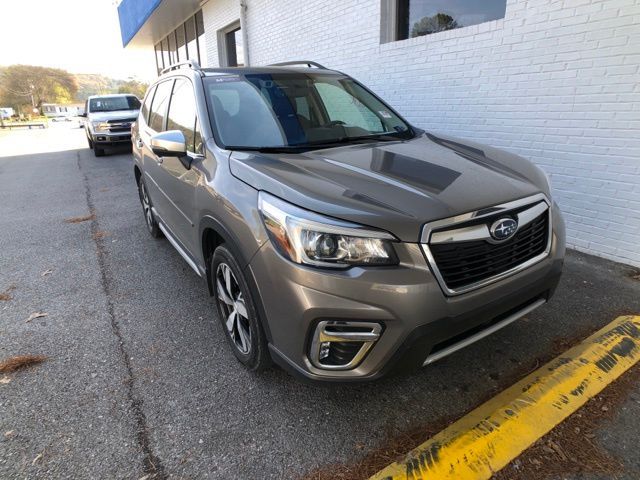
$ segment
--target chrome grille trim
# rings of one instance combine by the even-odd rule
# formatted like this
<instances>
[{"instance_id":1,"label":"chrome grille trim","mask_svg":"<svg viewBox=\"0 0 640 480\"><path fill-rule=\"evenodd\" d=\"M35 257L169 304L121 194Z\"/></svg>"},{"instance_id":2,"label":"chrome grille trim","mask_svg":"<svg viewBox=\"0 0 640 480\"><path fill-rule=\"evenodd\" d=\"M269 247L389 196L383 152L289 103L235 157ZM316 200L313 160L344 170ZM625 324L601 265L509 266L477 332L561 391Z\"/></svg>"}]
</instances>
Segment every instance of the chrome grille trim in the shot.
<instances>
[{"instance_id":1,"label":"chrome grille trim","mask_svg":"<svg viewBox=\"0 0 640 480\"><path fill-rule=\"evenodd\" d=\"M552 224L551 201L541 193L518 200L427 223L423 227L421 238L421 247L434 275L444 293L449 296L455 296L475 290L509 277L532 266L547 257L550 252L553 233ZM538 217L546 211L548 212L548 235L547 242L544 252L508 270L479 281L453 289L449 288L439 270L429 245L439 243L451 243L478 240L486 240L493 243L486 224L441 230L471 221L494 215L506 214L527 205L531 205L531 208L517 213L519 222L518 231Z\"/></svg>"}]
</instances>

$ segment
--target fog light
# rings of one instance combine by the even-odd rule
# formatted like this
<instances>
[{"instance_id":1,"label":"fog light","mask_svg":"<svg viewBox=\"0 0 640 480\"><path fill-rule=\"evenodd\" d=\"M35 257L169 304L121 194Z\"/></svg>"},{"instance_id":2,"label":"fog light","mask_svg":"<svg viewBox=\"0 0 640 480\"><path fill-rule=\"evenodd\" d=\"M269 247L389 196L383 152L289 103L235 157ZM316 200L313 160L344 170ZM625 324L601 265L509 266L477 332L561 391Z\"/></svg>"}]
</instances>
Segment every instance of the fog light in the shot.
<instances>
[{"instance_id":1,"label":"fog light","mask_svg":"<svg viewBox=\"0 0 640 480\"><path fill-rule=\"evenodd\" d=\"M379 338L383 328L379 323L347 321L321 321L314 331L309 354L310 359L313 365L319 368L331 370L346 370L355 368L360 364L368 352Z\"/></svg>"},{"instance_id":2,"label":"fog light","mask_svg":"<svg viewBox=\"0 0 640 480\"><path fill-rule=\"evenodd\" d=\"M330 352L330 347L331 343L329 342L322 342L320 346L319 358L320 360L324 359L328 357Z\"/></svg>"}]
</instances>

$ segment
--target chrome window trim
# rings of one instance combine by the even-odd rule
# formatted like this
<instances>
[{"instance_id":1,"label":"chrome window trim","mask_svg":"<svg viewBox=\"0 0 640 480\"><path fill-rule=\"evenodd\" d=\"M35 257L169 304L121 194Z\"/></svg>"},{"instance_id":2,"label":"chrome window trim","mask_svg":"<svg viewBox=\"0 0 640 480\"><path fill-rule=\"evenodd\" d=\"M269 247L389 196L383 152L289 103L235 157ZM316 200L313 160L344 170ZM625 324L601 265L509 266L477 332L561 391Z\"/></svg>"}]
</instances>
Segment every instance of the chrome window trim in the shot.
<instances>
[{"instance_id":1,"label":"chrome window trim","mask_svg":"<svg viewBox=\"0 0 640 480\"><path fill-rule=\"evenodd\" d=\"M449 296L461 295L499 281L511 276L532 266L547 257L550 253L553 233L552 228L552 210L550 201L544 194L540 193L525 198L431 222L424 225L422 231L420 244L424 254L435 277L444 293ZM429 246L431 243L456 242L484 239L490 239L489 230L485 225L479 226L484 228L463 227L445 232L433 232L436 230L492 215L498 215L529 204L535 204L532 208L518 214L518 219L524 221L523 225L527 224L545 211L539 205L542 200L545 204L548 215L548 235L547 244L544 252L510 269L488 278L451 290L446 284L439 270ZM486 236L479 236L484 234L486 229ZM522 225L518 225L519 230Z\"/></svg>"}]
</instances>

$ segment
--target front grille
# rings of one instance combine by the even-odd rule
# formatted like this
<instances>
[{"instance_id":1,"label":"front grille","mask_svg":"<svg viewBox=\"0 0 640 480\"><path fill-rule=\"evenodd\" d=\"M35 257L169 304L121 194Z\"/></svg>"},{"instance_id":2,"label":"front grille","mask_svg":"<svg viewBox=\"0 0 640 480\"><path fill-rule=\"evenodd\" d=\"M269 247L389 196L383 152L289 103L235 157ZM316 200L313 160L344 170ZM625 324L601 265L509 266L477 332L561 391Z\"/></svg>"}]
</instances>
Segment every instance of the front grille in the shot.
<instances>
[{"instance_id":1,"label":"front grille","mask_svg":"<svg viewBox=\"0 0 640 480\"><path fill-rule=\"evenodd\" d=\"M109 128L108 127L109 132L114 133L129 132L131 129L131 124L136 121L136 118L129 118L131 119L126 119L108 120Z\"/></svg>"},{"instance_id":2,"label":"front grille","mask_svg":"<svg viewBox=\"0 0 640 480\"><path fill-rule=\"evenodd\" d=\"M107 123L132 123L136 121L138 119L135 117L131 118L125 119L119 119L107 120Z\"/></svg>"},{"instance_id":3,"label":"front grille","mask_svg":"<svg viewBox=\"0 0 640 480\"><path fill-rule=\"evenodd\" d=\"M524 226L510 239L503 243L497 244L490 243L485 240L434 244L430 245L430 249L437 267L446 285L450 290L454 290L477 283L509 270L543 253L546 249L548 240L549 218L548 212L546 211Z\"/></svg>"}]
</instances>

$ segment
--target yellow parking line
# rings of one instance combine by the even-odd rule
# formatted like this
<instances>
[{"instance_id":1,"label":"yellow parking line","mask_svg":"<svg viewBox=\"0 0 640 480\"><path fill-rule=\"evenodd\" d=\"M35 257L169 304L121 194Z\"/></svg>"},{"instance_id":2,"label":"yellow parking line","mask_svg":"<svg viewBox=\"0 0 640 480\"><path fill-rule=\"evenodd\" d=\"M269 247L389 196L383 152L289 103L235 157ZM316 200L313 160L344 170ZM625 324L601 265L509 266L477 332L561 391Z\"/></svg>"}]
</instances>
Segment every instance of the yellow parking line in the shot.
<instances>
[{"instance_id":1,"label":"yellow parking line","mask_svg":"<svg viewBox=\"0 0 640 480\"><path fill-rule=\"evenodd\" d=\"M370 480L488 479L536 441L565 419L636 363L640 358L640 316L622 316L599 331L454 423L412 451L401 461L392 464L373 476Z\"/></svg>"}]
</instances>

